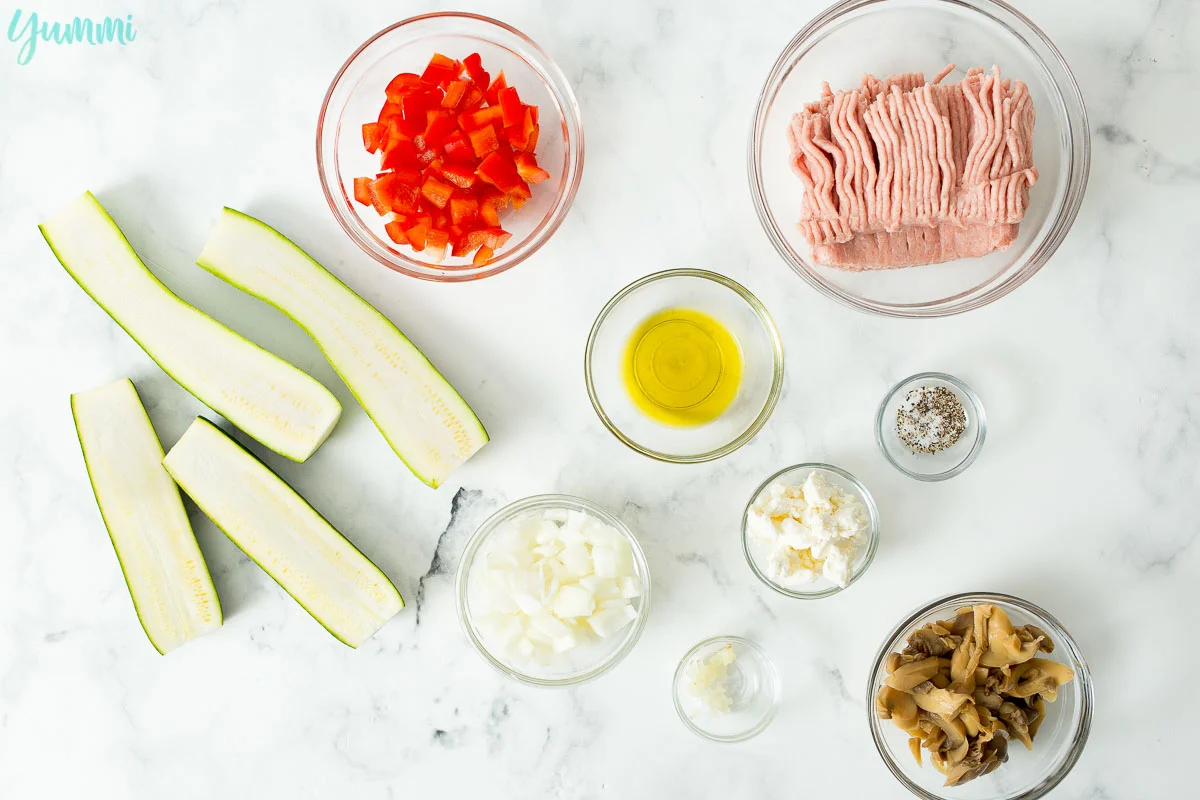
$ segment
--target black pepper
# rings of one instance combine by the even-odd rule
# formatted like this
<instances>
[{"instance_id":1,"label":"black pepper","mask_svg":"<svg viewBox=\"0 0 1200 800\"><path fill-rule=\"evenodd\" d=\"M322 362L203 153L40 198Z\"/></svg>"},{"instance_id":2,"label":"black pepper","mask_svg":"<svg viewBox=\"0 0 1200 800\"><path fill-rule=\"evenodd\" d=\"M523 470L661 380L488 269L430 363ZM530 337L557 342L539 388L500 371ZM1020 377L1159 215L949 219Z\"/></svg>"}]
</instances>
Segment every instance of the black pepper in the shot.
<instances>
[{"instance_id":1,"label":"black pepper","mask_svg":"<svg viewBox=\"0 0 1200 800\"><path fill-rule=\"evenodd\" d=\"M954 392L944 386L922 386L908 392L897 411L896 424L897 435L903 444L915 453L934 454L950 448L959 440L966 428L967 420L963 405Z\"/></svg>"}]
</instances>

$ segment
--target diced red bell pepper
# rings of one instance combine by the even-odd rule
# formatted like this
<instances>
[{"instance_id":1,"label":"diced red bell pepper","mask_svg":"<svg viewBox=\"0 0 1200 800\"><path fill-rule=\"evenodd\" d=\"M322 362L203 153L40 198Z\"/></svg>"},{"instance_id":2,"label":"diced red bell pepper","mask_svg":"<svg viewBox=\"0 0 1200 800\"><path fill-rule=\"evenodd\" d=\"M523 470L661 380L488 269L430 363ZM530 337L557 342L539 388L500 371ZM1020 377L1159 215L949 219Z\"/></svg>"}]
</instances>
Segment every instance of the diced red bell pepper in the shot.
<instances>
[{"instance_id":1,"label":"diced red bell pepper","mask_svg":"<svg viewBox=\"0 0 1200 800\"><path fill-rule=\"evenodd\" d=\"M512 192L522 183L514 164L510 159L498 153L493 152L483 159L476 171L477 175L506 194Z\"/></svg>"},{"instance_id":2,"label":"diced red bell pepper","mask_svg":"<svg viewBox=\"0 0 1200 800\"><path fill-rule=\"evenodd\" d=\"M482 68L481 57L478 53L472 53L463 60L463 65L469 76L474 83L481 88L485 88L489 85L490 79L489 73Z\"/></svg>"},{"instance_id":3,"label":"diced red bell pepper","mask_svg":"<svg viewBox=\"0 0 1200 800\"><path fill-rule=\"evenodd\" d=\"M392 211L392 203L395 197L398 183L397 176L393 173L386 173L370 183L369 187L371 202L377 212L383 217Z\"/></svg>"},{"instance_id":4,"label":"diced red bell pepper","mask_svg":"<svg viewBox=\"0 0 1200 800\"><path fill-rule=\"evenodd\" d=\"M419 222L404 231L409 243L415 251L420 252L424 250L426 243L429 228L425 223Z\"/></svg>"},{"instance_id":5,"label":"diced red bell pepper","mask_svg":"<svg viewBox=\"0 0 1200 800\"><path fill-rule=\"evenodd\" d=\"M421 195L439 209L445 208L455 188L432 177L427 177L421 188Z\"/></svg>"},{"instance_id":6,"label":"diced red bell pepper","mask_svg":"<svg viewBox=\"0 0 1200 800\"><path fill-rule=\"evenodd\" d=\"M489 247L495 250L501 247L511 238L512 234L497 226L490 226L480 231L484 237L484 243Z\"/></svg>"},{"instance_id":7,"label":"diced red bell pepper","mask_svg":"<svg viewBox=\"0 0 1200 800\"><path fill-rule=\"evenodd\" d=\"M514 207L519 209L520 205L518 202L530 199L532 195L528 186L523 180L518 177L518 182L508 193L513 199Z\"/></svg>"},{"instance_id":8,"label":"diced red bell pepper","mask_svg":"<svg viewBox=\"0 0 1200 800\"><path fill-rule=\"evenodd\" d=\"M536 158L532 153L522 152L514 155L514 163L521 178L529 184L536 184L547 180L550 176L548 172L537 165Z\"/></svg>"},{"instance_id":9,"label":"diced red bell pepper","mask_svg":"<svg viewBox=\"0 0 1200 800\"><path fill-rule=\"evenodd\" d=\"M362 126L362 134L364 145L368 152L373 153L377 152L383 144L383 140L387 130L386 126L374 121L373 123L367 123Z\"/></svg>"},{"instance_id":10,"label":"diced red bell pepper","mask_svg":"<svg viewBox=\"0 0 1200 800\"><path fill-rule=\"evenodd\" d=\"M401 73L396 76L390 81L385 90L390 100L394 98L398 101L400 97L412 89L420 86L421 82L420 76L412 73Z\"/></svg>"},{"instance_id":11,"label":"diced red bell pepper","mask_svg":"<svg viewBox=\"0 0 1200 800\"><path fill-rule=\"evenodd\" d=\"M490 261L494 254L493 249L484 244L475 254L472 261L473 266L480 267L484 266Z\"/></svg>"},{"instance_id":12,"label":"diced red bell pepper","mask_svg":"<svg viewBox=\"0 0 1200 800\"><path fill-rule=\"evenodd\" d=\"M495 79L488 87L485 96L490 106L499 106L499 101L498 94L500 90L508 86L504 73L500 71Z\"/></svg>"},{"instance_id":13,"label":"diced red bell pepper","mask_svg":"<svg viewBox=\"0 0 1200 800\"><path fill-rule=\"evenodd\" d=\"M515 88L511 87L505 87L498 92L498 98L503 117L503 123L505 127L517 125L523 123L525 109Z\"/></svg>"},{"instance_id":14,"label":"diced red bell pepper","mask_svg":"<svg viewBox=\"0 0 1200 800\"><path fill-rule=\"evenodd\" d=\"M474 159L474 155L472 146L463 133L459 130L450 135L443 146L443 151L448 159L457 162L468 162L473 163Z\"/></svg>"},{"instance_id":15,"label":"diced red bell pepper","mask_svg":"<svg viewBox=\"0 0 1200 800\"><path fill-rule=\"evenodd\" d=\"M397 244L402 245L408 244L409 241L403 230L403 222L397 219L389 222L385 224L385 231L391 240Z\"/></svg>"},{"instance_id":16,"label":"diced red bell pepper","mask_svg":"<svg viewBox=\"0 0 1200 800\"><path fill-rule=\"evenodd\" d=\"M442 85L457 78L461 71L457 62L439 53L435 53L419 79L423 82Z\"/></svg>"},{"instance_id":17,"label":"diced red bell pepper","mask_svg":"<svg viewBox=\"0 0 1200 800\"><path fill-rule=\"evenodd\" d=\"M461 103L466 94L467 90L470 85L468 81L460 80L453 80L448 84L441 104L443 108L454 109Z\"/></svg>"},{"instance_id":18,"label":"diced red bell pepper","mask_svg":"<svg viewBox=\"0 0 1200 800\"><path fill-rule=\"evenodd\" d=\"M458 238L453 240L453 244L452 255L458 257L468 255L486 243L487 235L483 230L472 230L463 234Z\"/></svg>"},{"instance_id":19,"label":"diced red bell pepper","mask_svg":"<svg viewBox=\"0 0 1200 800\"><path fill-rule=\"evenodd\" d=\"M523 125L524 150L531 152L535 152L539 131L539 126L537 122L536 107L527 107L522 125Z\"/></svg>"},{"instance_id":20,"label":"diced red bell pepper","mask_svg":"<svg viewBox=\"0 0 1200 800\"><path fill-rule=\"evenodd\" d=\"M444 259L449 239L448 231L432 229L427 232L426 236L425 251L427 260L435 263L439 263Z\"/></svg>"},{"instance_id":21,"label":"diced red bell pepper","mask_svg":"<svg viewBox=\"0 0 1200 800\"><path fill-rule=\"evenodd\" d=\"M474 197L455 197L450 200L450 207L451 219L454 225L462 226L467 225L475 221L478 216L479 205L478 200Z\"/></svg>"},{"instance_id":22,"label":"diced red bell pepper","mask_svg":"<svg viewBox=\"0 0 1200 800\"><path fill-rule=\"evenodd\" d=\"M372 199L370 187L372 180L366 177L354 178L353 185L353 191L355 200L364 205L372 205Z\"/></svg>"},{"instance_id":23,"label":"diced red bell pepper","mask_svg":"<svg viewBox=\"0 0 1200 800\"><path fill-rule=\"evenodd\" d=\"M477 111L461 114L459 120L462 128L469 132L488 126L500 124L503 117L503 109L499 106L487 106Z\"/></svg>"},{"instance_id":24,"label":"diced red bell pepper","mask_svg":"<svg viewBox=\"0 0 1200 800\"><path fill-rule=\"evenodd\" d=\"M499 147L499 139L495 130L490 124L478 129L470 131L468 135L474 155L479 158L483 158L489 154L495 152Z\"/></svg>"},{"instance_id":25,"label":"diced red bell pepper","mask_svg":"<svg viewBox=\"0 0 1200 800\"><path fill-rule=\"evenodd\" d=\"M457 126L451 115L439 113L430 120L424 134L425 146L430 149L439 148L443 145L450 135L457 131Z\"/></svg>"},{"instance_id":26,"label":"diced red bell pepper","mask_svg":"<svg viewBox=\"0 0 1200 800\"><path fill-rule=\"evenodd\" d=\"M386 150L383 156L381 166L382 170L408 169L415 169L418 165L418 153L414 142L409 139L399 139Z\"/></svg>"},{"instance_id":27,"label":"diced red bell pepper","mask_svg":"<svg viewBox=\"0 0 1200 800\"><path fill-rule=\"evenodd\" d=\"M482 103L485 97L485 88L481 88L480 86L472 85L468 90L465 96L459 106L459 110L465 112L475 111L482 107Z\"/></svg>"},{"instance_id":28,"label":"diced red bell pepper","mask_svg":"<svg viewBox=\"0 0 1200 800\"><path fill-rule=\"evenodd\" d=\"M467 164L450 163L441 165L440 170L442 175L446 181L461 189L468 189L472 187L476 181L475 168Z\"/></svg>"}]
</instances>

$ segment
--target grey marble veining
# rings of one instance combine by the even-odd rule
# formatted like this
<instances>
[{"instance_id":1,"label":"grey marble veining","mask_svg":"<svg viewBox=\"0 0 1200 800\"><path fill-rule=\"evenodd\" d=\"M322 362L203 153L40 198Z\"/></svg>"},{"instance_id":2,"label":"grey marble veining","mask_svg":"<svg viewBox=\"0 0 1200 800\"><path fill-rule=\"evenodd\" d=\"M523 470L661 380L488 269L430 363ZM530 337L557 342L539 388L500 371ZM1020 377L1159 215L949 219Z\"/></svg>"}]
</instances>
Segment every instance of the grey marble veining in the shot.
<instances>
[{"instance_id":1,"label":"grey marble veining","mask_svg":"<svg viewBox=\"0 0 1200 800\"><path fill-rule=\"evenodd\" d=\"M805 287L776 257L754 217L744 176L744 142L756 94L777 53L823 1L558 3L517 0L468 4L523 29L555 57L577 90L587 129L587 167L575 207L554 240L519 269L474 285L436 287L379 269L346 240L324 206L313 161L314 120L330 77L359 42L396 18L445 5L130 0L124 7L88 4L92 14L134 14L140 37L126 48L43 47L28 66L16 66L14 45L0 38L0 366L0 794L4 798L414 797L739 798L906 797L874 753L865 722L865 679L880 639L906 611L944 592L979 589L1013 592L1048 608L1073 632L1094 670L1097 708L1090 744L1054 798L1183 797L1191 781L1192 748L1181 732L1200 711L1186 671L1200 653L1190 627L1200 600L1200 326L1200 163L1194 136L1200 125L1200 11L1188 0L1018 2L1064 51L1087 100L1095 140L1090 187L1076 226L1049 266L1007 299L962 317L920 323L873 318L836 306ZM166 444L203 408L162 373L57 267L35 224L85 188L93 188L164 281L198 306L324 381L344 403L346 415L331 440L304 466L254 447L394 579L410 605L357 653L337 643L193 509L193 522L227 612L224 628L161 659L143 637L88 487L66 397L116 377L133 377ZM595 419L582 384L582 349L591 318L611 293L643 273L682 264L713 268L746 283L776 315L789 353L787 389L772 420L752 443L724 460L691 468L656 464L624 449ZM573 691L538 691L497 676L468 648L455 617L452 574L469 533L493 509L525 495L551 491L579 494L610 508L636 530L649 557L656 598L642 642L614 673ZM222 204L265 215L405 329L479 411L495 441L435 492L409 476L310 341L281 315L192 266ZM758 585L742 558L737 527L749 492L774 469L804 460L826 460L854 471L873 491L883 516L883 542L870 574L844 594L815 603L790 602ZM984 396L991 433L978 463L947 484L919 485L890 470L870 438L874 407L893 380L926 368L960 373ZM751 636L768 648L784 676L784 707L771 729L745 745L717 746L692 737L674 716L669 683L678 658L699 639L724 632ZM80 7L47 0L34 9L47 18L70 18ZM963 563L949 554L978 548L998 553Z\"/></svg>"}]
</instances>

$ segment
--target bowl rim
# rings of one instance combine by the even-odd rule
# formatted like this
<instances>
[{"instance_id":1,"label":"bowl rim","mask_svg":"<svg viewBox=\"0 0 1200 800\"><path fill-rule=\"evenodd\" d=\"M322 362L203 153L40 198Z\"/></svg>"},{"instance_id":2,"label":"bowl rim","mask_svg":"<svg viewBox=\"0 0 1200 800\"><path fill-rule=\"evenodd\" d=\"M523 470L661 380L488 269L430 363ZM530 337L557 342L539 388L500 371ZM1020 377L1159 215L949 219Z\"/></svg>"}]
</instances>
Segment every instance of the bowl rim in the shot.
<instances>
[{"instance_id":1,"label":"bowl rim","mask_svg":"<svg viewBox=\"0 0 1200 800\"><path fill-rule=\"evenodd\" d=\"M782 682L777 666L761 645L749 639L735 635L717 635L706 639L691 647L680 660L673 675L672 686L672 696L675 709L680 719L689 730L706 740L721 743L733 743L745 741L756 736L767 728L777 716L782 700ZM692 720L683 707L680 697L681 680L688 664L702 650L715 644L730 644L750 650L765 664L772 680L772 693L771 706L760 720L753 726L739 734L722 736L707 731Z\"/></svg>"},{"instance_id":2,"label":"bowl rim","mask_svg":"<svg viewBox=\"0 0 1200 800\"><path fill-rule=\"evenodd\" d=\"M1064 183L1066 188L1061 207L1044 239L1029 254L1025 263L998 283L964 302L960 298L994 281L995 277L976 287L937 301L937 305L877 303L861 299L819 277L793 259L791 249L768 207L760 176L762 164L757 143L764 133L767 106L778 91L782 77L802 58L810 41L837 19L864 7L889 3L895 0L841 0L817 15L788 42L770 70L759 96L751 123L747 152L747 167L751 196L760 224L777 253L791 269L820 294L860 311L893 318L934 318L956 315L985 306L1009 294L1036 274L1055 253L1071 229L1083 202L1090 174L1091 152L1091 131L1081 90L1077 81L1061 52L1043 31L1026 16L1003 0L928 0L933 2L968 8L995 18L998 11L1026 29L1022 37L1031 53L1052 78L1059 98L1066 112L1065 149L1069 155ZM1027 41L1031 36L1046 48L1051 60L1044 59Z\"/></svg>"},{"instance_id":3,"label":"bowl rim","mask_svg":"<svg viewBox=\"0 0 1200 800\"><path fill-rule=\"evenodd\" d=\"M980 397L968 384L955 376L937 371L928 371L912 375L898 382L884 395L875 416L875 441L885 460L899 471L911 478L926 482L939 482L959 475L974 463L986 440L987 428L986 412ZM951 384L966 398L974 416L975 424L975 439L970 450L957 465L937 473L918 473L909 469L896 460L886 446L884 430L886 425L885 415L892 400L905 385L922 380L936 380Z\"/></svg>"},{"instance_id":4,"label":"bowl rim","mask_svg":"<svg viewBox=\"0 0 1200 800\"><path fill-rule=\"evenodd\" d=\"M652 273L630 283L616 293L603 307L594 320L585 345L584 374L588 397L595 412L609 432L630 449L660 462L680 464L694 464L712 461L734 452L755 437L764 426L773 412L782 393L785 370L784 352L782 338L770 313L759 299L740 283L726 276L707 270L691 268L679 268ZM745 430L731 441L717 448L694 455L674 455L643 446L621 431L605 411L596 391L593 378L593 352L599 332L611 312L632 293L652 283L679 277L703 279L716 283L738 295L752 310L770 339L773 365L772 383L765 402L755 418Z\"/></svg>"},{"instance_id":5,"label":"bowl rim","mask_svg":"<svg viewBox=\"0 0 1200 800\"><path fill-rule=\"evenodd\" d=\"M567 216L577 194L583 173L585 146L582 113L573 89L561 69L545 50L515 27L486 15L455 11L438 11L405 18L374 33L355 49L335 74L322 100L316 130L316 155L318 178L331 213L348 237L375 261L392 270L408 276L440 283L459 283L480 280L509 270L533 255L553 236ZM339 196L328 177L324 144L327 122L333 131L341 121L329 118L330 104L345 75L367 49L383 38L408 25L436 20L456 20L497 28L505 34L515 37L536 56L537 64L520 55L539 74L562 109L562 125L568 164L567 180L541 223L513 248L504 250L483 268L442 266L388 251L386 256L370 245L340 205Z\"/></svg>"},{"instance_id":6,"label":"bowl rim","mask_svg":"<svg viewBox=\"0 0 1200 800\"><path fill-rule=\"evenodd\" d=\"M867 681L866 692L866 712L875 748L889 770L906 789L924 800L946 800L946 796L931 793L914 783L898 765L882 742L881 723L875 712L875 693L886 658L919 620L943 608L960 607L981 602L1014 607L1055 629L1054 633L1062 640L1055 642L1069 651L1076 673L1076 680L1080 702L1079 723L1064 757L1041 783L1022 793L1007 796L1002 800L1037 800L1056 787L1076 764L1089 737L1094 706L1094 694L1090 669L1074 638L1057 618L1038 605L1006 593L979 591L954 593L939 597L914 610L888 633L878 651Z\"/></svg>"},{"instance_id":7,"label":"bowl rim","mask_svg":"<svg viewBox=\"0 0 1200 800\"><path fill-rule=\"evenodd\" d=\"M610 671L627 656L640 638L647 622L651 601L651 575L645 553L633 532L621 519L592 501L572 495L548 493L525 497L508 504L495 511L476 528L463 550L455 575L456 610L461 627L476 652L491 666L503 675L528 685L547 687L560 687L576 685L591 681ZM621 643L603 659L590 668L562 678L546 678L529 674L506 664L492 653L476 633L470 619L468 597L468 580L472 565L481 547L499 525L527 511L565 507L592 514L618 531L629 542L638 573L643 577L643 595L639 598L638 616L630 625Z\"/></svg>"},{"instance_id":8,"label":"bowl rim","mask_svg":"<svg viewBox=\"0 0 1200 800\"><path fill-rule=\"evenodd\" d=\"M744 557L752 572L763 584L780 594L790 598L804 600L817 600L835 595L850 587L864 575L874 561L878 548L881 531L879 511L874 499L867 487L850 472L834 465L820 462L803 462L779 470L760 483L751 495L743 511L741 526L741 540ZM867 509L870 523L866 556L860 568L853 574L844 588L834 584L822 590L810 592L798 591L779 585L762 572L752 554L748 529L749 514L754 503L766 488L782 476L797 470L820 470L830 472L849 483L852 490L856 492Z\"/></svg>"}]
</instances>

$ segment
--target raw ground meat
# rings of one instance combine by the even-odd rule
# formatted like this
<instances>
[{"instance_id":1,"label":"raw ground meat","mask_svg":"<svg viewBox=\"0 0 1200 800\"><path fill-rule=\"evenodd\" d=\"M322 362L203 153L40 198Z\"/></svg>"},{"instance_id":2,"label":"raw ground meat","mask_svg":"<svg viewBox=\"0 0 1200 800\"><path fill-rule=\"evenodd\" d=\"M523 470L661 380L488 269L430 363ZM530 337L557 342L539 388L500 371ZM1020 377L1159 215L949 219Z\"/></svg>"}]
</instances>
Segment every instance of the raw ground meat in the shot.
<instances>
[{"instance_id":1,"label":"raw ground meat","mask_svg":"<svg viewBox=\"0 0 1200 800\"><path fill-rule=\"evenodd\" d=\"M940 85L952 64L928 83L921 72L893 75L882 81L867 74L860 87L834 94L826 83L822 98L793 116L788 132L793 168L806 187L798 225L819 264L851 270L904 267L977 256L1008 247L1015 239L1028 203L1028 190L1038 178L1032 162L1033 105L1025 82L1001 78L998 66L989 75L974 67L959 84Z\"/></svg>"}]
</instances>

